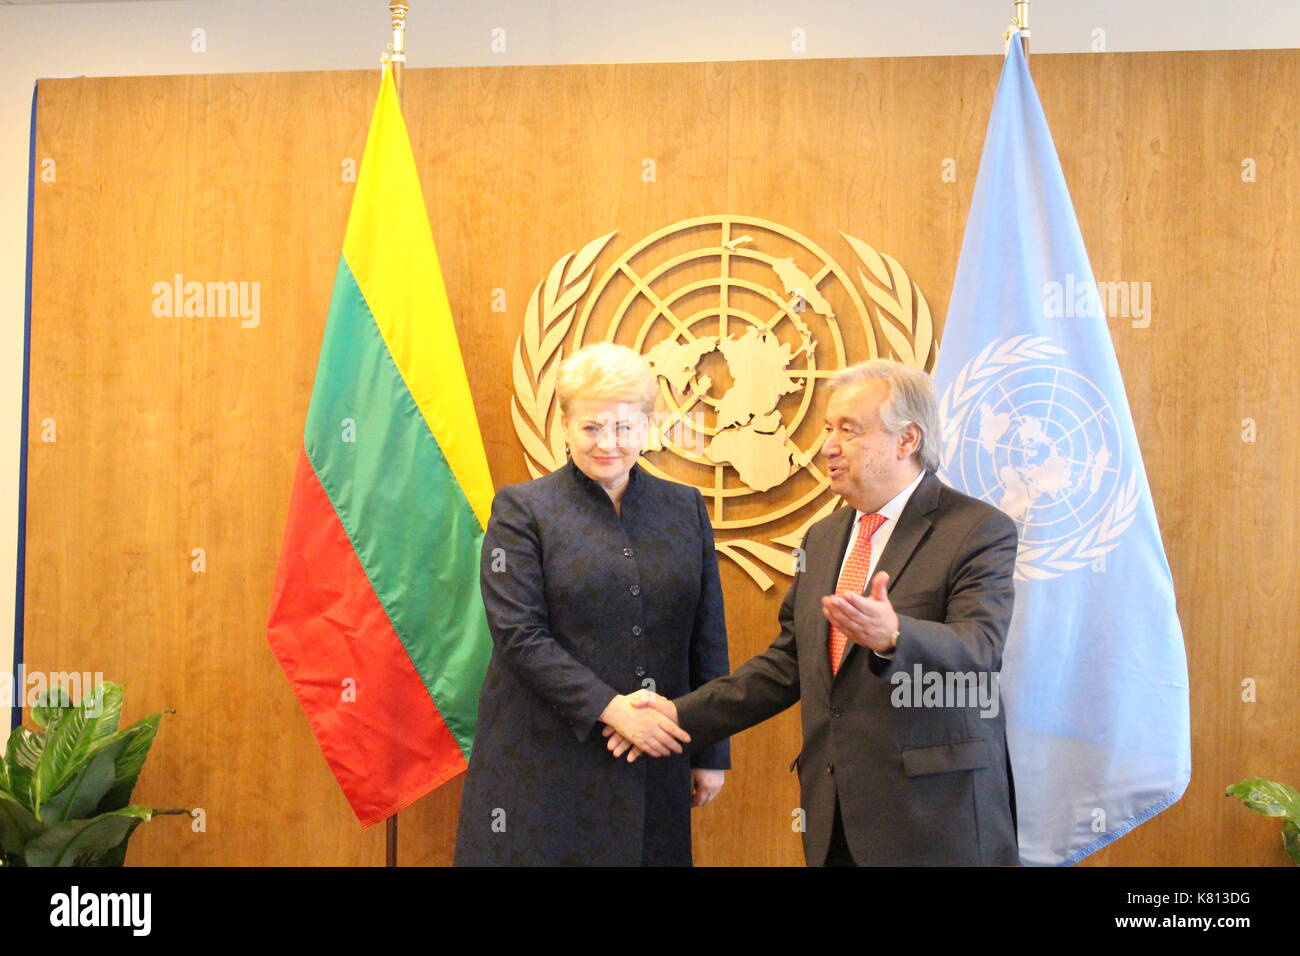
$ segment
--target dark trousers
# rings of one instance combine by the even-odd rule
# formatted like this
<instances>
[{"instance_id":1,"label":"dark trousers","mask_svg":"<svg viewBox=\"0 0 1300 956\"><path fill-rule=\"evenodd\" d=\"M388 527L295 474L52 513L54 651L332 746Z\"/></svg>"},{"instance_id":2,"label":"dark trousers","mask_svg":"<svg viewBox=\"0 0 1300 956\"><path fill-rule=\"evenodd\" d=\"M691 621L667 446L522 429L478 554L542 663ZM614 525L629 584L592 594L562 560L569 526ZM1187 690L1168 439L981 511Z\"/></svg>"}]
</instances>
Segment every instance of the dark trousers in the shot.
<instances>
[{"instance_id":1,"label":"dark trousers","mask_svg":"<svg viewBox=\"0 0 1300 956\"><path fill-rule=\"evenodd\" d=\"M824 865L828 867L848 867L857 866L848 845L843 826L839 802L837 797L835 806L832 832L827 855Z\"/></svg>"}]
</instances>

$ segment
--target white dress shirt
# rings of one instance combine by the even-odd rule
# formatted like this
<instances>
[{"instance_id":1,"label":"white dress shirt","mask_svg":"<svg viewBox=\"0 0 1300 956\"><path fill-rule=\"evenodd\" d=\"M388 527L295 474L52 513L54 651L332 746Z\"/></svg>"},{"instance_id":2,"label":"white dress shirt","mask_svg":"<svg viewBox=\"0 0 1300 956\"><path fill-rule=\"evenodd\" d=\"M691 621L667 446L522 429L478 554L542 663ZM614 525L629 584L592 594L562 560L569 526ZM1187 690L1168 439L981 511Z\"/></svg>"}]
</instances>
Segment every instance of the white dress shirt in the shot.
<instances>
[{"instance_id":1,"label":"white dress shirt","mask_svg":"<svg viewBox=\"0 0 1300 956\"><path fill-rule=\"evenodd\" d=\"M871 536L871 557L867 576L868 592L880 558L909 499L927 472L924 468L911 483L877 511L872 513L880 514L886 519ZM847 546L843 555L837 581L843 573L845 565L855 546L861 526L861 518L869 512L857 511L855 517ZM875 652L880 657L887 659L893 657L893 652L886 654Z\"/></svg>"}]
</instances>

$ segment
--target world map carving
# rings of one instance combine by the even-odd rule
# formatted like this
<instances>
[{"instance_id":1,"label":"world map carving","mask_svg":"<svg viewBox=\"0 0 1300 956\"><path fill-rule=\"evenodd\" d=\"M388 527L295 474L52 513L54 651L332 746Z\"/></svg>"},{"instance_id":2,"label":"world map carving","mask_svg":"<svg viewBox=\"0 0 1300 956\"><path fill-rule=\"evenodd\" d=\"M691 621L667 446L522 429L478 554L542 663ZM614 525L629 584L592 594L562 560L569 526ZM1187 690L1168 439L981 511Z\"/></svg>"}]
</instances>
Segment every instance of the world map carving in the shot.
<instances>
[{"instance_id":1,"label":"world map carving","mask_svg":"<svg viewBox=\"0 0 1300 956\"><path fill-rule=\"evenodd\" d=\"M931 364L936 344L926 298L897 261L847 233L840 233L852 253L848 270L810 237L770 220L727 214L687 218L652 232L611 258L603 256L616 233L610 232L559 258L533 289L512 361L514 388L510 411L530 475L537 478L565 462L564 438L556 400L556 375L563 358L590 342L611 341L631 347L645 357L660 385L653 426L639 462L649 473L698 488L705 501L718 553L731 559L765 591L775 584L768 572L795 574L806 529L840 504L821 465L823 381L851 363L887 354L922 369Z\"/></svg>"},{"instance_id":2,"label":"world map carving","mask_svg":"<svg viewBox=\"0 0 1300 956\"><path fill-rule=\"evenodd\" d=\"M724 357L733 381L718 401L715 426L719 432L707 442L703 454L712 462L734 466L744 483L757 491L765 491L783 482L789 476L792 456L787 434L776 407L782 396L802 390L806 377L788 369L796 356L812 351L814 343L806 325L801 330L802 339L797 351L771 333L751 326L738 336L705 336L686 342L665 338L645 354L648 364L679 392L684 392L691 377L695 377L702 391L712 387L712 379L696 370L702 357L716 350Z\"/></svg>"}]
</instances>

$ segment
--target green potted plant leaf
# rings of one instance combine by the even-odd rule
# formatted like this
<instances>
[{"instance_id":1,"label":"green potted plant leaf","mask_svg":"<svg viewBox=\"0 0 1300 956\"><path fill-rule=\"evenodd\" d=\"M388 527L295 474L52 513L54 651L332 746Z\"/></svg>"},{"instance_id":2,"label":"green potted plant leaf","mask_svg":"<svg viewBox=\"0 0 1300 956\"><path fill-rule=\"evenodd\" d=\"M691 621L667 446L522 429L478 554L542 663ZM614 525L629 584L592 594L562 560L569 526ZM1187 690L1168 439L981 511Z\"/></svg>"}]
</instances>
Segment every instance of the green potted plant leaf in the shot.
<instances>
[{"instance_id":1,"label":"green potted plant leaf","mask_svg":"<svg viewBox=\"0 0 1300 956\"><path fill-rule=\"evenodd\" d=\"M187 810L157 810L130 804L131 794L157 732L162 713L150 714L124 730L118 731L123 696L121 685L104 681L75 705L63 687L44 692L30 711L37 730L20 727L12 731L0 769L0 860L6 866L122 866L129 838L139 824L161 814L188 814Z\"/></svg>"},{"instance_id":2,"label":"green potted plant leaf","mask_svg":"<svg viewBox=\"0 0 1300 956\"><path fill-rule=\"evenodd\" d=\"M1284 818L1282 828L1283 847L1294 864L1300 866L1300 793L1293 786L1260 778L1249 778L1226 788L1225 795L1237 797L1250 809L1267 816Z\"/></svg>"}]
</instances>

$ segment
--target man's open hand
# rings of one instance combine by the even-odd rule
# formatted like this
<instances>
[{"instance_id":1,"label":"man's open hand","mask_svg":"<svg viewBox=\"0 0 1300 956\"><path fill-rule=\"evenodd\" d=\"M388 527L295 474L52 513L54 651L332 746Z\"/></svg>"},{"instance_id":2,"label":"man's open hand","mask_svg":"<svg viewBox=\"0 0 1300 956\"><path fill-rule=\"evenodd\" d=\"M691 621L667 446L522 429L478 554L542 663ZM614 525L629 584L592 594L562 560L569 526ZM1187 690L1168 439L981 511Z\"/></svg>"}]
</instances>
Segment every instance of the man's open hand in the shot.
<instances>
[{"instance_id":1,"label":"man's open hand","mask_svg":"<svg viewBox=\"0 0 1300 956\"><path fill-rule=\"evenodd\" d=\"M830 595L822 597L823 613L831 624L845 634L848 639L860 645L881 653L893 651L893 635L899 628L898 618L887 595L888 573L881 570L873 577L869 595L847 594Z\"/></svg>"}]
</instances>

